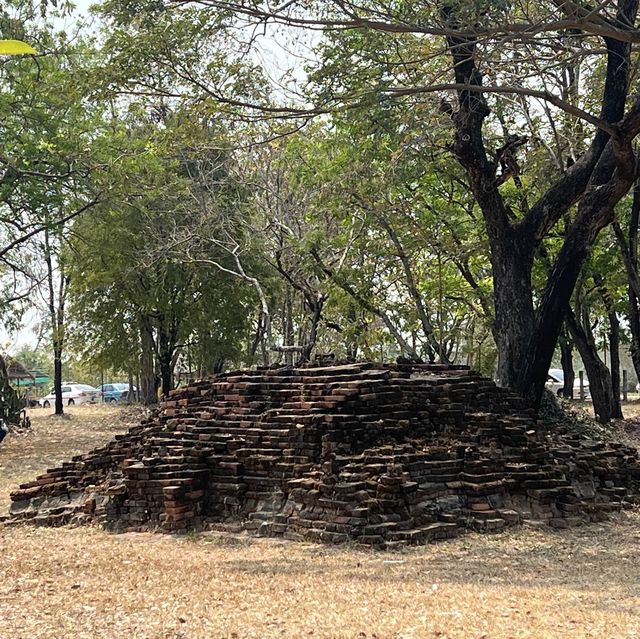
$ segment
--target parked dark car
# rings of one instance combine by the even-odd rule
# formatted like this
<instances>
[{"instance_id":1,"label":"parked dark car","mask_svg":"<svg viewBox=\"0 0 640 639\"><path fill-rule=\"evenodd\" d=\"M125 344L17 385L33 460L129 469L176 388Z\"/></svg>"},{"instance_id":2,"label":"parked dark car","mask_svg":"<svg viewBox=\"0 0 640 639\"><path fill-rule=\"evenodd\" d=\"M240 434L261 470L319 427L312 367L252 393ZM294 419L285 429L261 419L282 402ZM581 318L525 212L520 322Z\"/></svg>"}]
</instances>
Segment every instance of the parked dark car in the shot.
<instances>
[{"instance_id":1,"label":"parked dark car","mask_svg":"<svg viewBox=\"0 0 640 639\"><path fill-rule=\"evenodd\" d=\"M129 401L129 385L125 383L107 383L109 384L104 384L98 387L101 393L102 401L106 403L117 403Z\"/></svg>"}]
</instances>

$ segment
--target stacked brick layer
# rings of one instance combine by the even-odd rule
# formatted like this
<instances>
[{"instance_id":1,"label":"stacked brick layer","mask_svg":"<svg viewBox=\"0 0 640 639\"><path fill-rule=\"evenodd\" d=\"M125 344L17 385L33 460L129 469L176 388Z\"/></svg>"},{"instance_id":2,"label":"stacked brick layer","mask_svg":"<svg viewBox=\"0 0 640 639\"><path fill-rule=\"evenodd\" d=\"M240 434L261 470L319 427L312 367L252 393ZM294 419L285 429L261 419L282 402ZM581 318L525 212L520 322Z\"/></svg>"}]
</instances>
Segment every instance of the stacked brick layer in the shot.
<instances>
[{"instance_id":1,"label":"stacked brick layer","mask_svg":"<svg viewBox=\"0 0 640 639\"><path fill-rule=\"evenodd\" d=\"M379 547L421 543L451 537L466 530L497 531L526 519L543 520L558 528L598 519L637 500L640 470L637 451L620 444L607 444L544 428L518 397L463 367L397 366L367 363L321 368L265 369L227 373L175 391L156 414L106 445L49 471L12 494L12 522L26 520L48 525L97 521L112 531L157 530L180 532L210 526L230 525L264 535L282 535L291 539L339 542L350 540Z\"/></svg>"}]
</instances>

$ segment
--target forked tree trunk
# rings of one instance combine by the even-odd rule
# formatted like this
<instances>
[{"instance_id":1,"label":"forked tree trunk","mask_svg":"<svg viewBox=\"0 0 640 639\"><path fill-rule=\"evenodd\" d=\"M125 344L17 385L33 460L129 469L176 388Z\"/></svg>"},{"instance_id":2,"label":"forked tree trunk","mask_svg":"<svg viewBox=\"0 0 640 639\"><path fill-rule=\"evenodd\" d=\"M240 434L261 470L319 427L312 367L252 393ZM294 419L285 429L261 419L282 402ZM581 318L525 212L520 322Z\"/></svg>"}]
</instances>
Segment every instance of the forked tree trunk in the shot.
<instances>
[{"instance_id":1,"label":"forked tree trunk","mask_svg":"<svg viewBox=\"0 0 640 639\"><path fill-rule=\"evenodd\" d=\"M490 111L483 89L483 76L477 64L477 41L467 23L468 17L462 9L465 3L447 2L442 5L442 20L453 31L447 40L458 91L458 109L443 101L442 107L451 117L455 127L454 154L465 170L472 191L482 213L491 247L496 318L496 332L499 355L498 375L500 383L524 395L536 409L542 397L548 370L560 332L565 311L570 302L579 274L600 231L612 221L614 208L634 183L636 162L632 142L640 131L640 99L636 98L625 116L629 79L630 44L604 36L607 53L606 77L602 94L600 119L608 126L597 130L590 147L532 206L525 206L518 216L501 194L496 163L486 145L483 128ZM531 276L534 252L551 229L576 202L579 206L574 221L569 228L544 290L538 309L534 314ZM638 9L638 0L619 0L616 9L616 20L621 29L633 29ZM616 124L616 137L612 140L606 129Z\"/></svg>"}]
</instances>

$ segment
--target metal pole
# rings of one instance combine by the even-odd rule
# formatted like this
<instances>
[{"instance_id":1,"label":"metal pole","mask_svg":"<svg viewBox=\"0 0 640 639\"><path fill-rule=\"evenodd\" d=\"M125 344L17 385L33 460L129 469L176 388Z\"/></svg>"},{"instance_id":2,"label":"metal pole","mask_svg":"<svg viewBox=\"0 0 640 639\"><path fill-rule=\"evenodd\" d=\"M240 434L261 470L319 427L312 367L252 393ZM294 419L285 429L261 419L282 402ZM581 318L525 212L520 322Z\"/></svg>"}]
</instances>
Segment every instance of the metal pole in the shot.
<instances>
[{"instance_id":1,"label":"metal pole","mask_svg":"<svg viewBox=\"0 0 640 639\"><path fill-rule=\"evenodd\" d=\"M628 401L628 371L625 369L623 369L623 401L626 402Z\"/></svg>"},{"instance_id":2,"label":"metal pole","mask_svg":"<svg viewBox=\"0 0 640 639\"><path fill-rule=\"evenodd\" d=\"M580 370L579 373L580 396L580 401L584 401L585 397L584 386L584 371Z\"/></svg>"}]
</instances>

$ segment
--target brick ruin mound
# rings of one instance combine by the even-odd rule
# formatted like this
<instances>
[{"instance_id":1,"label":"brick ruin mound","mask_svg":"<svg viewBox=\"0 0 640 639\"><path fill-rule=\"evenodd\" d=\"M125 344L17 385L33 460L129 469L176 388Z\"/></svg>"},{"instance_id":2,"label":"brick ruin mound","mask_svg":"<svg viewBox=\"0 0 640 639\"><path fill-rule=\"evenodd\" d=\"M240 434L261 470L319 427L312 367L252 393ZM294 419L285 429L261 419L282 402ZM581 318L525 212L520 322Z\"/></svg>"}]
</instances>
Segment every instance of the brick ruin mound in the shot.
<instances>
[{"instance_id":1,"label":"brick ruin mound","mask_svg":"<svg viewBox=\"0 0 640 639\"><path fill-rule=\"evenodd\" d=\"M392 547L452 537L468 530L497 531L525 520L545 521L557 528L598 520L640 501L640 467L637 451L622 444L600 442L538 422L521 398L463 367L389 365L366 363L327 367L261 369L223 374L176 390L157 412L105 446L72 459L13 492L10 523L28 521L45 526L97 522L112 532L154 530L177 532L206 528L224 528L298 540L344 542L349 540L378 547Z\"/></svg>"}]
</instances>

